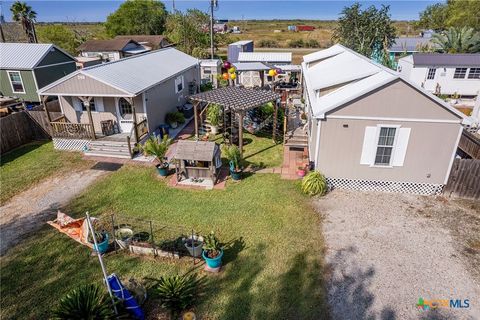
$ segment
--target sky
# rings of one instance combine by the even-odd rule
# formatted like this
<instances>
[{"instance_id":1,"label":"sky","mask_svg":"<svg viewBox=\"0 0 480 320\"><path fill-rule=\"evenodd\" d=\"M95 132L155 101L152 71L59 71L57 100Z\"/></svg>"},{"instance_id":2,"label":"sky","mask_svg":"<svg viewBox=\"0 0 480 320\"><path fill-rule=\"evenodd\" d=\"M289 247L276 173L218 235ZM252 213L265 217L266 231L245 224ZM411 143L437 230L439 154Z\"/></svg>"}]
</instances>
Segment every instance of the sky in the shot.
<instances>
[{"instance_id":1,"label":"sky","mask_svg":"<svg viewBox=\"0 0 480 320\"><path fill-rule=\"evenodd\" d=\"M299 19L332 20L337 19L339 14L343 7L351 5L354 1L312 0L308 1L294 0L259 0L255 1L237 0L218 0L219 5L214 14L216 19L244 20L261 19ZM69 22L104 22L107 16L118 8L122 1L82 0L63 0L53 1L31 0L25 0L37 13L37 22L52 22L56 21ZM382 4L390 5L392 20L413 20L418 19L418 14L429 5L445 1L437 0L393 0L387 1L375 0L373 1L358 1L365 7L372 5L380 6ZM209 9L209 0L175 0L175 9L184 11L189 8L197 8L204 11ZM11 21L11 14L9 9L13 1L1 1L4 16L6 21ZM173 0L163 1L170 12L173 7Z\"/></svg>"}]
</instances>

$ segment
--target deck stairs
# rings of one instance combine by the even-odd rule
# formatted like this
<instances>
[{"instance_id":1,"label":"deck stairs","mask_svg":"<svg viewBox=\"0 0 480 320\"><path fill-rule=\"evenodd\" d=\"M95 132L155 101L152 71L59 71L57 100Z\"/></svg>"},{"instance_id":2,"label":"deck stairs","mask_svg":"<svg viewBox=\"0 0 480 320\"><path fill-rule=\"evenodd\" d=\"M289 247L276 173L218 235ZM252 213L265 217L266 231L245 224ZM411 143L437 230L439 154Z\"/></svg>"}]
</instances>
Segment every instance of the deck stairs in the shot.
<instances>
[{"instance_id":1,"label":"deck stairs","mask_svg":"<svg viewBox=\"0 0 480 320\"><path fill-rule=\"evenodd\" d=\"M301 148L308 147L308 136L307 132L302 128L304 127L298 127L292 131L287 132L286 138L285 145L289 147L297 147Z\"/></svg>"},{"instance_id":2,"label":"deck stairs","mask_svg":"<svg viewBox=\"0 0 480 320\"><path fill-rule=\"evenodd\" d=\"M126 140L124 141L114 141L98 140L94 140L89 143L87 147L88 149L83 153L87 156L97 156L119 158L130 159L131 157L129 151L128 145Z\"/></svg>"}]
</instances>

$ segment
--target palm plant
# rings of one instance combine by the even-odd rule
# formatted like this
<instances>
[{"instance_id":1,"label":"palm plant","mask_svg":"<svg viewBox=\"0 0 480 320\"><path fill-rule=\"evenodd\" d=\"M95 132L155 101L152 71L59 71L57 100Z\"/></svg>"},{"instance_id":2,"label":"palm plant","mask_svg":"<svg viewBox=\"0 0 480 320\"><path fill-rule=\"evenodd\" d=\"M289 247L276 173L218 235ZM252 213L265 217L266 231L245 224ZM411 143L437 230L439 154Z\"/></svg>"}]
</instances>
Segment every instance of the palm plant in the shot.
<instances>
[{"instance_id":1,"label":"palm plant","mask_svg":"<svg viewBox=\"0 0 480 320\"><path fill-rule=\"evenodd\" d=\"M31 9L33 8L25 3L26 2L17 1L12 4L13 5L9 8L12 13L12 19L17 22L21 23L30 43L36 43L37 41L34 25L36 18L37 13Z\"/></svg>"},{"instance_id":2,"label":"palm plant","mask_svg":"<svg viewBox=\"0 0 480 320\"><path fill-rule=\"evenodd\" d=\"M318 195L322 195L326 193L327 189L327 182L325 178L320 172L316 171L312 171L307 174L303 179L301 185L302 192L311 196Z\"/></svg>"},{"instance_id":3,"label":"palm plant","mask_svg":"<svg viewBox=\"0 0 480 320\"><path fill-rule=\"evenodd\" d=\"M235 145L230 145L232 146L226 146L223 148L223 152L225 156L233 167L236 172L240 171L240 166L241 156L239 148Z\"/></svg>"},{"instance_id":4,"label":"palm plant","mask_svg":"<svg viewBox=\"0 0 480 320\"><path fill-rule=\"evenodd\" d=\"M60 300L59 304L53 312L53 319L70 319L68 320L77 319L115 319L116 317L110 297L101 288L93 284L81 286L73 290Z\"/></svg>"},{"instance_id":5,"label":"palm plant","mask_svg":"<svg viewBox=\"0 0 480 320\"><path fill-rule=\"evenodd\" d=\"M168 166L168 163L164 162L164 159L169 147L172 143L172 139L169 139L167 135L165 135L160 142L158 139L153 136L150 136L143 146L142 149L145 155L154 156L156 160L160 162L161 166Z\"/></svg>"},{"instance_id":6,"label":"palm plant","mask_svg":"<svg viewBox=\"0 0 480 320\"><path fill-rule=\"evenodd\" d=\"M432 37L432 43L438 46L438 50L445 53L474 53L480 51L480 34L472 28L467 27L459 28L455 28L451 27L443 33L435 34Z\"/></svg>"},{"instance_id":7,"label":"palm plant","mask_svg":"<svg viewBox=\"0 0 480 320\"><path fill-rule=\"evenodd\" d=\"M152 293L160 299L161 306L171 311L172 319L180 312L192 306L196 301L198 292L201 287L201 282L194 273L190 275L186 275L164 276L159 279L154 281L150 288Z\"/></svg>"}]
</instances>

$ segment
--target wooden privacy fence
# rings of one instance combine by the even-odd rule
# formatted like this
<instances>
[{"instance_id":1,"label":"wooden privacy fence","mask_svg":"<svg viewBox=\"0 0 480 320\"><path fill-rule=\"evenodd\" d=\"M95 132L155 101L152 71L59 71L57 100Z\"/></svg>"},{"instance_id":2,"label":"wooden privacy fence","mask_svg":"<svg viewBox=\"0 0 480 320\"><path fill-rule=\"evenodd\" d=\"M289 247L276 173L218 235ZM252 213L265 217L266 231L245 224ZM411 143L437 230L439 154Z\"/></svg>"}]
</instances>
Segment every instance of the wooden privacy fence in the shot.
<instances>
[{"instance_id":1,"label":"wooden privacy fence","mask_svg":"<svg viewBox=\"0 0 480 320\"><path fill-rule=\"evenodd\" d=\"M30 117L27 111L22 111L0 118L0 155L15 148L34 140L44 140L49 139L48 133L35 121Z\"/></svg>"},{"instance_id":2,"label":"wooden privacy fence","mask_svg":"<svg viewBox=\"0 0 480 320\"><path fill-rule=\"evenodd\" d=\"M443 192L445 195L470 199L480 199L480 160L474 159L455 159L452 168L447 185L444 188Z\"/></svg>"},{"instance_id":3,"label":"wooden privacy fence","mask_svg":"<svg viewBox=\"0 0 480 320\"><path fill-rule=\"evenodd\" d=\"M28 113L35 122L40 126L51 136L52 136L52 129L51 125L50 125L46 114L42 106L37 106L39 107L35 107L31 110L27 111ZM52 120L62 116L62 112L54 112L50 111L50 114ZM49 109L50 110L50 106Z\"/></svg>"},{"instance_id":4,"label":"wooden privacy fence","mask_svg":"<svg viewBox=\"0 0 480 320\"><path fill-rule=\"evenodd\" d=\"M463 130L461 138L459 142L458 148L460 149L470 157L474 159L480 159L480 137L476 134L471 133L466 130Z\"/></svg>"}]
</instances>

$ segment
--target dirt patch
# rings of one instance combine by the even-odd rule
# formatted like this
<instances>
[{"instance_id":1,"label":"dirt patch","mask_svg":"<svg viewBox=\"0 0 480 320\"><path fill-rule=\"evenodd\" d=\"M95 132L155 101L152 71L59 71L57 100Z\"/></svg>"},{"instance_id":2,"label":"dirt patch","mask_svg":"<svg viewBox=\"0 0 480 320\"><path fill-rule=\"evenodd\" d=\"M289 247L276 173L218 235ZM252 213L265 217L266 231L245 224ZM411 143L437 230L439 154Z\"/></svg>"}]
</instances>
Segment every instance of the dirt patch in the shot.
<instances>
[{"instance_id":1,"label":"dirt patch","mask_svg":"<svg viewBox=\"0 0 480 320\"><path fill-rule=\"evenodd\" d=\"M54 219L56 215L57 210L67 203L73 198L80 193L96 180L107 173L108 171L98 168L72 172L46 179L33 187L15 196L6 204L0 208L1 215L0 222L0 255L4 255L8 249L18 243L29 234L41 228L46 221Z\"/></svg>"},{"instance_id":2,"label":"dirt patch","mask_svg":"<svg viewBox=\"0 0 480 320\"><path fill-rule=\"evenodd\" d=\"M478 255L476 248L478 234L478 207L470 203L437 198L398 194L355 192L336 190L325 197L315 201L317 209L324 217L324 232L327 248L326 254L328 299L333 319L480 319L480 309L476 302L480 300L480 288L478 274ZM461 309L441 308L434 310L420 310L416 305L419 298L428 299L470 299L470 308Z\"/></svg>"}]
</instances>

